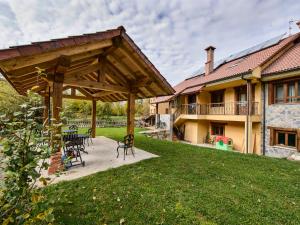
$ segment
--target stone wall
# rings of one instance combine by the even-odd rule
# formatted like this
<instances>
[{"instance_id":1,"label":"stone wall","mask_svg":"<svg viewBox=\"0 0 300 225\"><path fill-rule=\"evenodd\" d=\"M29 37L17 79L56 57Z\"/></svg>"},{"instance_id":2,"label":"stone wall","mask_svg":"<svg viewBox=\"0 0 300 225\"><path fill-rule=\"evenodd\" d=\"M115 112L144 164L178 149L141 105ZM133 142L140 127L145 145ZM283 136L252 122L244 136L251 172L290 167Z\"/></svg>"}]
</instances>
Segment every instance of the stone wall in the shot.
<instances>
[{"instance_id":1,"label":"stone wall","mask_svg":"<svg viewBox=\"0 0 300 225\"><path fill-rule=\"evenodd\" d=\"M269 146L270 140L270 130L266 127L271 126L271 127L290 128L300 128L300 104L276 104L268 105L268 85L265 85L266 101L265 100L266 110L266 125L265 148L265 154L268 156L277 157L281 158L286 157L296 152L296 149L292 148L277 146Z\"/></svg>"}]
</instances>

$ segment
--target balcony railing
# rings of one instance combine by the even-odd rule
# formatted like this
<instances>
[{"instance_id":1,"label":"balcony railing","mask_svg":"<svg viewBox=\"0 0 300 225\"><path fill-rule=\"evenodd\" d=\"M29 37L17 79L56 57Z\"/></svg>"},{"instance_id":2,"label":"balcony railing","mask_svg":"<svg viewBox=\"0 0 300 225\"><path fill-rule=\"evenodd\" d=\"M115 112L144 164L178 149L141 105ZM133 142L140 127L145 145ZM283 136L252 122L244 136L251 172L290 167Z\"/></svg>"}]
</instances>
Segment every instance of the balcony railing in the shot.
<instances>
[{"instance_id":1,"label":"balcony railing","mask_svg":"<svg viewBox=\"0 0 300 225\"><path fill-rule=\"evenodd\" d=\"M195 115L247 115L248 109L248 103L246 102L227 102L225 103L221 103L199 104L184 104L180 106L179 107L176 111L177 117L175 114L175 118L177 118L180 114ZM252 102L250 109L250 115L258 115L258 102Z\"/></svg>"}]
</instances>

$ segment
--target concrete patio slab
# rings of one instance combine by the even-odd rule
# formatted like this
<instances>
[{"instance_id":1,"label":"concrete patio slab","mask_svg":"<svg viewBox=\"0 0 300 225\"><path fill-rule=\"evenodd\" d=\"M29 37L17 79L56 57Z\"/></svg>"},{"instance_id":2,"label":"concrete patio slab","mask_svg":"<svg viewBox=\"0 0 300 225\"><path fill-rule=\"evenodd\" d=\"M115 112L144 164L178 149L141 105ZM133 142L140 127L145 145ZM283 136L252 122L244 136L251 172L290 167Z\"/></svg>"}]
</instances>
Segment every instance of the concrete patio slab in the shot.
<instances>
[{"instance_id":1,"label":"concrete patio slab","mask_svg":"<svg viewBox=\"0 0 300 225\"><path fill-rule=\"evenodd\" d=\"M117 154L116 150L117 146L117 141L101 136L100 136L93 139L93 144L86 146L86 150L89 154L82 153L82 157L85 162L85 166L83 168L81 165L72 167L58 177L54 175L50 176L50 183L56 183L62 181L72 180L98 172L107 170L113 168L119 167L125 165L135 163L146 159L153 158L158 156L140 149L134 147L135 157L132 155L130 150L128 150L128 154L123 161L123 149L120 150L119 158L116 158ZM47 174L47 170L43 172L44 177L49 177Z\"/></svg>"}]
</instances>

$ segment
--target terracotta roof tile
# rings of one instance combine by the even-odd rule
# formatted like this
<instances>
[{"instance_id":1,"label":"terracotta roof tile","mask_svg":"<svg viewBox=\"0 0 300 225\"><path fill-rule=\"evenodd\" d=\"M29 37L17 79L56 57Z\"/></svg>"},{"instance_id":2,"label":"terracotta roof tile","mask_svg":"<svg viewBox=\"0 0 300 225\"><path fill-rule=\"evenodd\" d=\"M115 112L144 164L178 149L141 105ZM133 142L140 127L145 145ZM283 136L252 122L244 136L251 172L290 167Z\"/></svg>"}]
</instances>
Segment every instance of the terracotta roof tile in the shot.
<instances>
[{"instance_id":1,"label":"terracotta roof tile","mask_svg":"<svg viewBox=\"0 0 300 225\"><path fill-rule=\"evenodd\" d=\"M250 71L258 66L268 58L271 56L278 50L290 41L293 37L294 36L290 36L290 37L284 39L277 44L259 51L243 57L229 62L222 65L216 69L215 70L215 71L208 75L203 77L200 82L201 84L219 80L226 78L227 78L246 73Z\"/></svg>"},{"instance_id":2,"label":"terracotta roof tile","mask_svg":"<svg viewBox=\"0 0 300 225\"><path fill-rule=\"evenodd\" d=\"M300 42L299 42L284 54L276 60L268 67L263 71L263 75L271 74L272 73L276 73L284 71L291 70L296 68L300 68Z\"/></svg>"},{"instance_id":3,"label":"terracotta roof tile","mask_svg":"<svg viewBox=\"0 0 300 225\"><path fill-rule=\"evenodd\" d=\"M186 89L181 93L184 94L190 94L195 93L200 91L203 86L201 84L200 86L192 87Z\"/></svg>"},{"instance_id":4,"label":"terracotta roof tile","mask_svg":"<svg viewBox=\"0 0 300 225\"><path fill-rule=\"evenodd\" d=\"M173 95L158 97L156 98L155 103L164 102L168 101L173 97L178 95L188 88L193 86L197 85L198 82L199 84L200 76L197 76L189 79L187 79L174 86L173 89L175 90L175 94Z\"/></svg>"}]
</instances>

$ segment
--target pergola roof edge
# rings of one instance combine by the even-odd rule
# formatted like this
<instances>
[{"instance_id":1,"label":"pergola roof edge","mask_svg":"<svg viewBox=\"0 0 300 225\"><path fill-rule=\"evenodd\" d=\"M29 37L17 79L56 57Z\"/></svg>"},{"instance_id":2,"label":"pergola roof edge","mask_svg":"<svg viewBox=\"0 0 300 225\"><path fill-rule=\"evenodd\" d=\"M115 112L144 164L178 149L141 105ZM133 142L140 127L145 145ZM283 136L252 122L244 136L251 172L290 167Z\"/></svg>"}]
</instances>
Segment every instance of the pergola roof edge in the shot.
<instances>
[{"instance_id":1,"label":"pergola roof edge","mask_svg":"<svg viewBox=\"0 0 300 225\"><path fill-rule=\"evenodd\" d=\"M175 91L173 88L161 74L157 69L151 62L148 58L142 51L135 43L125 32L121 32L121 36L124 37L125 40L138 52L140 57L145 61L146 61L149 66L158 76L163 83L167 85L171 95L176 92Z\"/></svg>"},{"instance_id":2,"label":"pergola roof edge","mask_svg":"<svg viewBox=\"0 0 300 225\"><path fill-rule=\"evenodd\" d=\"M6 49L0 50L0 71L13 87L21 94L25 95L27 90L35 86L39 87L37 91L44 91L46 87L50 85L54 78L53 73L57 73L56 69L62 56L70 60L70 65L64 72L64 84L72 86L85 88L91 96L97 96L97 93L107 92L107 95L99 95L105 99L110 99L113 101L118 101L126 100L127 96L118 92L126 93L135 92L138 98L152 97L173 94L174 90L171 86L134 42L126 33L125 28L121 26L115 29L95 33L50 40L51 41L34 42L28 45L16 46ZM44 79L39 79L37 73L36 66L46 70L49 75Z\"/></svg>"}]
</instances>

